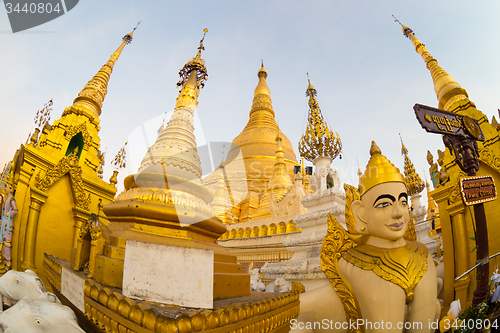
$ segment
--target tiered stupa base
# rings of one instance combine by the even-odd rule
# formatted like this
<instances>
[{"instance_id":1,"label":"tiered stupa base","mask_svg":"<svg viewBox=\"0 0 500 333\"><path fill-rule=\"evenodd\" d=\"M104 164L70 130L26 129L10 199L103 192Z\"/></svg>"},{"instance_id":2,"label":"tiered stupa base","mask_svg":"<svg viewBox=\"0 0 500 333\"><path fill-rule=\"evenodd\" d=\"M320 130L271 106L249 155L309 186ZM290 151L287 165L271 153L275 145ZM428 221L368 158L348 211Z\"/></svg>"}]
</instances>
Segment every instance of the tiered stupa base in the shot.
<instances>
[{"instance_id":1,"label":"tiered stupa base","mask_svg":"<svg viewBox=\"0 0 500 333\"><path fill-rule=\"evenodd\" d=\"M181 248L202 249L210 250L214 252L213 299L219 299L247 295L249 291L249 275L242 273L241 265L236 263L236 257L232 255L225 249L217 244L216 240L227 228L217 219L192 208L173 203L156 203L133 200L116 201L104 208L110 222L109 226L111 231L109 244L105 245L103 255L96 255L96 268L93 278L104 285L117 288L122 288L126 243L131 240L150 244L168 245ZM158 265L169 265L159 258ZM183 223L179 222L178 216L184 216ZM156 192L163 192L166 190L157 190Z\"/></svg>"}]
</instances>

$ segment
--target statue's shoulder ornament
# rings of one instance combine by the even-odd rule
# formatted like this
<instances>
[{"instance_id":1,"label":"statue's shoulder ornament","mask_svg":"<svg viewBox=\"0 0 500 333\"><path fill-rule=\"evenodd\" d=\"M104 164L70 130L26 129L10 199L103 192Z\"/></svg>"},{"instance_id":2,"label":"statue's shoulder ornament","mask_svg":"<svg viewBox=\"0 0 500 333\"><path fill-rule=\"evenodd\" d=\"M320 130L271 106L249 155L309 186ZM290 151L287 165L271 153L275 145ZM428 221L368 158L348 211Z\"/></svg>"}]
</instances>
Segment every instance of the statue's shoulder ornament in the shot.
<instances>
[{"instance_id":1,"label":"statue's shoulder ornament","mask_svg":"<svg viewBox=\"0 0 500 333\"><path fill-rule=\"evenodd\" d=\"M348 250L342 254L342 258L355 266L365 270L371 270L380 277L399 286L405 291L407 304L413 299L415 288L427 270L427 259L429 255L427 248L421 243L413 241L407 241L406 245L398 248L390 249L379 248L365 244Z\"/></svg>"}]
</instances>

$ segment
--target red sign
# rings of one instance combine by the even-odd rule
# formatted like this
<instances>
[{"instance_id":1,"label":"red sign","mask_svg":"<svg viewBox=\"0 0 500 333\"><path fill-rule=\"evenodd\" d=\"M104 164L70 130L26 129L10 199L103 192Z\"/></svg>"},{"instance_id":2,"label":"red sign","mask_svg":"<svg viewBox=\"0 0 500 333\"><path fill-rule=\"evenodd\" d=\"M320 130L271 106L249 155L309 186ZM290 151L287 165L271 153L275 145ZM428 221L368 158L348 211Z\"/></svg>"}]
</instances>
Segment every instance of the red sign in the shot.
<instances>
[{"instance_id":1,"label":"red sign","mask_svg":"<svg viewBox=\"0 0 500 333\"><path fill-rule=\"evenodd\" d=\"M472 205L476 204L495 200L497 196L494 181L491 176L479 176L477 177L468 177L460 179L460 187L461 191L462 199L465 205Z\"/></svg>"}]
</instances>

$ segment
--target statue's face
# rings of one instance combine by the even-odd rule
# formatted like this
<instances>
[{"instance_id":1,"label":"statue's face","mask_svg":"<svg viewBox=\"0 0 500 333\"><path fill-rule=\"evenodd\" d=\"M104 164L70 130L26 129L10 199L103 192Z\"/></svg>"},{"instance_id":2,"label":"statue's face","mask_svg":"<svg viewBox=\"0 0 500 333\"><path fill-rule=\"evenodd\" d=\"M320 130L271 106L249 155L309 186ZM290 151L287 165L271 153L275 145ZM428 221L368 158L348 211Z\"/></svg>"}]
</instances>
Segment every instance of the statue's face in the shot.
<instances>
[{"instance_id":1,"label":"statue's face","mask_svg":"<svg viewBox=\"0 0 500 333\"><path fill-rule=\"evenodd\" d=\"M12 189L11 185L7 184L5 184L5 191L6 195L10 195L12 193Z\"/></svg>"},{"instance_id":2,"label":"statue's face","mask_svg":"<svg viewBox=\"0 0 500 333\"><path fill-rule=\"evenodd\" d=\"M372 236L393 241L401 239L407 230L410 217L408 198L405 185L400 182L390 182L377 185L372 188L363 195L361 199L362 205L360 215L366 224L367 233Z\"/></svg>"}]
</instances>

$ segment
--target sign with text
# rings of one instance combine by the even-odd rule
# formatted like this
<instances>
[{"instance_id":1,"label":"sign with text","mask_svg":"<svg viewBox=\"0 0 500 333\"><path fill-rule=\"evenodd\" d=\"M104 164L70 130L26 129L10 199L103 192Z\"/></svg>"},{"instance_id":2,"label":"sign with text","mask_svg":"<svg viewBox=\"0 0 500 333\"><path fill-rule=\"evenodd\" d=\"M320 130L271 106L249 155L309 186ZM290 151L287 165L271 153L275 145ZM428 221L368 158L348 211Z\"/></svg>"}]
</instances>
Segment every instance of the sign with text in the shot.
<instances>
[{"instance_id":1,"label":"sign with text","mask_svg":"<svg viewBox=\"0 0 500 333\"><path fill-rule=\"evenodd\" d=\"M414 108L416 116L420 124L426 131L439 134L458 135L462 135L468 138L480 141L484 141L484 136L477 120L469 117L419 104L415 104Z\"/></svg>"},{"instance_id":2,"label":"sign with text","mask_svg":"<svg viewBox=\"0 0 500 333\"><path fill-rule=\"evenodd\" d=\"M460 188L463 201L465 205L472 205L476 204L495 200L497 196L494 181L491 176L480 176L476 177L467 177L460 179Z\"/></svg>"}]
</instances>

